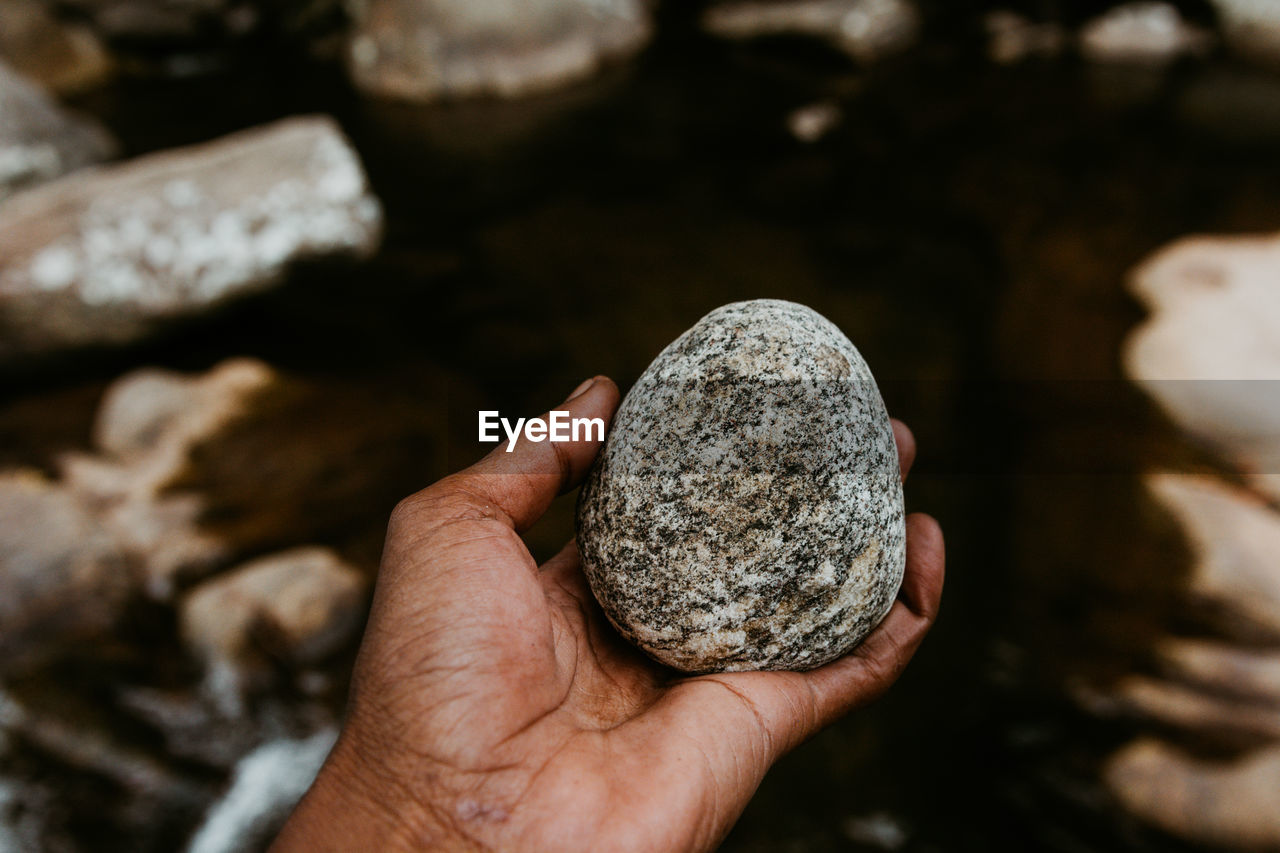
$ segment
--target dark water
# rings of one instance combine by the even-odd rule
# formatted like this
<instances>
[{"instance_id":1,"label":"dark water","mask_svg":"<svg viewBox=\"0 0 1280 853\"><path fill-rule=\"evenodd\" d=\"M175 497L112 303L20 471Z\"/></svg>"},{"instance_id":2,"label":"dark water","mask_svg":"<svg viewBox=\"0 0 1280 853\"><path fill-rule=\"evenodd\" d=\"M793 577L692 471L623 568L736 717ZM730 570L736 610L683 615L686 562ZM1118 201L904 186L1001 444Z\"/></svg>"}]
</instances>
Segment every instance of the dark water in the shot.
<instances>
[{"instance_id":1,"label":"dark water","mask_svg":"<svg viewBox=\"0 0 1280 853\"><path fill-rule=\"evenodd\" d=\"M921 452L907 490L909 508L935 513L948 536L949 574L942 620L898 688L788 757L769 777L725 847L730 851L864 849L850 820L881 812L906 833L905 850L1171 850L1177 846L1119 816L1094 781L1098 761L1131 732L1083 717L1063 696L1068 681L1139 668L1181 577L1178 546L1140 501L1136 475L1147 465L1204 463L1119 376L1118 346L1142 314L1123 292L1125 272L1157 247L1184 234L1280 228L1280 82L1218 58L1150 74L1092 69L1069 60L1003 69L985 63L972 31L936 32L909 57L863 73L811 44L782 41L744 48L705 41L677 11L641 60L585 87L525 102L423 108L362 102L337 69L277 50L247 51L227 72L202 79L129 81L83 100L137 153L201 140L297 112L336 114L358 147L389 216L386 246L372 264L300 269L284 287L131 350L89 353L29 367L6 379L8 458L40 462L53 447L83 444L94 397L104 382L142 363L199 370L231 355L254 355L305 378L436 395L452 431L439 471L469 462L475 408L541 412L594 372L630 383L664 345L712 307L741 298L781 297L809 304L846 330L881 380L890 411L915 428ZM825 98L843 106L843 123L814 146L792 140L783 123L789 110ZM536 553L547 555L572 532L566 499L529 538ZM56 424L34 440L26 426L56 413Z\"/></svg>"}]
</instances>

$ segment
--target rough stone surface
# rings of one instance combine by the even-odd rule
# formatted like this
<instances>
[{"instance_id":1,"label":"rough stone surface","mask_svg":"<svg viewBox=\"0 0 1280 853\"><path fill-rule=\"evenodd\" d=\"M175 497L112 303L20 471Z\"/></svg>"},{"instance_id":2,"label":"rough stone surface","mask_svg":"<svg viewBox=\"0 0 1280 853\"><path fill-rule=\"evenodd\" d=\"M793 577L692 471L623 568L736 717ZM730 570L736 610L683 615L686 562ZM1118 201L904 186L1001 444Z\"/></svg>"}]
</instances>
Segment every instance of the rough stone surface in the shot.
<instances>
[{"instance_id":1,"label":"rough stone surface","mask_svg":"<svg viewBox=\"0 0 1280 853\"><path fill-rule=\"evenodd\" d=\"M0 356L53 350L66 346L130 341L170 318L200 312L242 294L265 288L279 281L290 264L301 259L336 254L366 256L376 248L381 234L381 207L370 193L359 159L334 123L323 116L290 119L203 145L153 155L44 186L11 200L0 212Z\"/></svg>"},{"instance_id":2,"label":"rough stone surface","mask_svg":"<svg viewBox=\"0 0 1280 853\"><path fill-rule=\"evenodd\" d=\"M363 616L366 578L327 548L303 547L265 557L220 575L197 586L182 602L180 619L185 640L199 656L213 663L238 666L267 650L273 657L297 664L315 662L345 644Z\"/></svg>"},{"instance_id":3,"label":"rough stone surface","mask_svg":"<svg viewBox=\"0 0 1280 853\"><path fill-rule=\"evenodd\" d=\"M1153 312L1149 320L1129 337L1124 355L1125 370L1182 428L1215 446L1249 477L1251 484L1280 500L1280 289L1274 286L1280 271L1280 237L1197 237L1185 239L1163 250L1140 266L1130 278L1131 289Z\"/></svg>"},{"instance_id":4,"label":"rough stone surface","mask_svg":"<svg viewBox=\"0 0 1280 853\"><path fill-rule=\"evenodd\" d=\"M552 88L593 75L605 62L632 55L647 42L653 29L646 0L470 0L464 4L445 0L355 0L351 4L357 24L348 51L349 68L357 85L374 94L417 100L482 96L512 97Z\"/></svg>"},{"instance_id":5,"label":"rough stone surface","mask_svg":"<svg viewBox=\"0 0 1280 853\"><path fill-rule=\"evenodd\" d=\"M920 18L916 7L906 0L754 0L730 0L708 8L702 23L709 32L725 38L740 39L779 35L797 35L821 38L858 61L871 62L902 51L914 43L920 31Z\"/></svg>"},{"instance_id":6,"label":"rough stone surface","mask_svg":"<svg viewBox=\"0 0 1280 853\"><path fill-rule=\"evenodd\" d=\"M1142 0L1113 8L1085 24L1079 35L1081 51L1086 58L1096 61L1156 64L1169 62L1183 55L1203 53L1212 46L1212 40L1208 33L1186 22L1176 7L1168 3Z\"/></svg>"},{"instance_id":7,"label":"rough stone surface","mask_svg":"<svg viewBox=\"0 0 1280 853\"><path fill-rule=\"evenodd\" d=\"M660 662L689 672L813 668L845 654L879 623L893 603L904 569L904 513L896 447L889 419L872 375L856 349L832 323L804 306L776 299L729 304L707 315L659 355L622 402L606 444L580 495L577 539L587 577L606 614L622 634Z\"/></svg>"},{"instance_id":8,"label":"rough stone surface","mask_svg":"<svg viewBox=\"0 0 1280 853\"><path fill-rule=\"evenodd\" d=\"M71 492L33 472L0 474L0 672L10 673L31 668L79 643L98 637L113 627L134 583L131 568L115 544Z\"/></svg>"},{"instance_id":9,"label":"rough stone surface","mask_svg":"<svg viewBox=\"0 0 1280 853\"><path fill-rule=\"evenodd\" d=\"M19 73L50 90L65 94L84 90L104 81L112 73L113 63L101 43L89 29L80 25L63 21L54 17L47 4L38 0L6 0L0 6L0 57Z\"/></svg>"},{"instance_id":10,"label":"rough stone surface","mask_svg":"<svg viewBox=\"0 0 1280 853\"><path fill-rule=\"evenodd\" d=\"M1107 786L1128 811L1178 837L1218 849L1270 851L1280 849L1280 747L1257 751L1232 761L1200 760L1159 741L1144 738L1125 748L1110 760L1103 775Z\"/></svg>"},{"instance_id":11,"label":"rough stone surface","mask_svg":"<svg viewBox=\"0 0 1280 853\"><path fill-rule=\"evenodd\" d=\"M0 62L0 202L16 193L108 158L114 153L115 145L108 133L94 122L71 113L61 107L38 86ZM4 238L14 227L5 215L0 216L0 270L16 247ZM5 289L0 277L0 294Z\"/></svg>"}]
</instances>

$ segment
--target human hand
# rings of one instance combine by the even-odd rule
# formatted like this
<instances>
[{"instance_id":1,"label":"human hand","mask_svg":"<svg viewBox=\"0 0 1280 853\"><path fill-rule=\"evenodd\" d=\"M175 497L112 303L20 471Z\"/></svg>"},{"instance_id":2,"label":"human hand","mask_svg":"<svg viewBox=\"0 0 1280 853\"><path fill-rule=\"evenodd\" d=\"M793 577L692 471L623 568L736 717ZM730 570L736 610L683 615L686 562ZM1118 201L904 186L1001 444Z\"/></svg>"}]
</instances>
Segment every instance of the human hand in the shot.
<instances>
[{"instance_id":1,"label":"human hand","mask_svg":"<svg viewBox=\"0 0 1280 853\"><path fill-rule=\"evenodd\" d=\"M919 513L907 517L907 567L898 601L881 625L847 657L810 672L752 672L689 676L659 665L623 641L609 624L587 587L573 542L539 568L520 538L557 496L584 478L600 442L525 443L506 454L504 445L479 462L403 501L393 513L366 635L356 664L348 720L325 767L276 842L275 851L355 850L699 851L713 849L725 835L774 761L820 729L886 690L900 674L937 616L944 576L943 539L936 521ZM620 398L614 382L600 376L559 407L574 416L611 418ZM904 478L914 456L914 440L904 424L893 422Z\"/></svg>"}]
</instances>

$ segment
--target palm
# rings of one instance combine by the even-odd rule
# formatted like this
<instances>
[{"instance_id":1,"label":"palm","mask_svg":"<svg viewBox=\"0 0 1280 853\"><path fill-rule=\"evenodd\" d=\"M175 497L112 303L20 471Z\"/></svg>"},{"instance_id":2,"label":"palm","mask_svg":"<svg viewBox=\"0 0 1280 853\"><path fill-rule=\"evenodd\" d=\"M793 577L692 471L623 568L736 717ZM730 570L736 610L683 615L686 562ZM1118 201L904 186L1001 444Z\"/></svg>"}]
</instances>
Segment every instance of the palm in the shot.
<instances>
[{"instance_id":1,"label":"palm","mask_svg":"<svg viewBox=\"0 0 1280 853\"><path fill-rule=\"evenodd\" d=\"M942 581L941 538L934 521L918 515L908 519L908 565L900 599L882 625L852 655L810 673L758 672L688 677L659 665L625 643L610 626L587 588L573 543L539 568L518 534L542 515L553 496L581 479L597 448L585 444L559 453L550 445L529 445L524 453L498 454L402 503L392 519L372 613L354 679L351 717L336 752L411 802L419 816L416 826L397 810L406 847L438 845L443 834L465 846L549 850L706 850L722 838L774 761L814 731L890 686L934 619ZM610 383L577 414L608 416L617 405L617 390ZM914 451L904 426L898 434L904 477Z\"/></svg>"}]
</instances>

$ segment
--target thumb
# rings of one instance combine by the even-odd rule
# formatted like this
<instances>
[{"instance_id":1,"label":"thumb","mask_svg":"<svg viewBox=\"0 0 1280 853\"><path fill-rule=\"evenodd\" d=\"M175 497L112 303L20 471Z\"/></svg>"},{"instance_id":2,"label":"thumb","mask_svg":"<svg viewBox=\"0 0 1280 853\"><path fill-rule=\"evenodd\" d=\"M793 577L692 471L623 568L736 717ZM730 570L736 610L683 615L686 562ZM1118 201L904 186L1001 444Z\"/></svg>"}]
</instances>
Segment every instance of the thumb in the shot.
<instances>
[{"instance_id":1,"label":"thumb","mask_svg":"<svg viewBox=\"0 0 1280 853\"><path fill-rule=\"evenodd\" d=\"M471 467L445 478L406 500L407 505L438 505L443 501L482 504L486 511L495 508L516 531L523 531L539 519L557 495L575 486L585 475L597 453L619 402L620 394L616 385L608 377L598 376L583 382L554 412L565 412L569 423L580 418L593 422L588 429L568 430L570 436L579 440L553 441L534 433L533 439L523 433L507 441ZM549 423L552 415L548 411L541 419Z\"/></svg>"}]
</instances>

